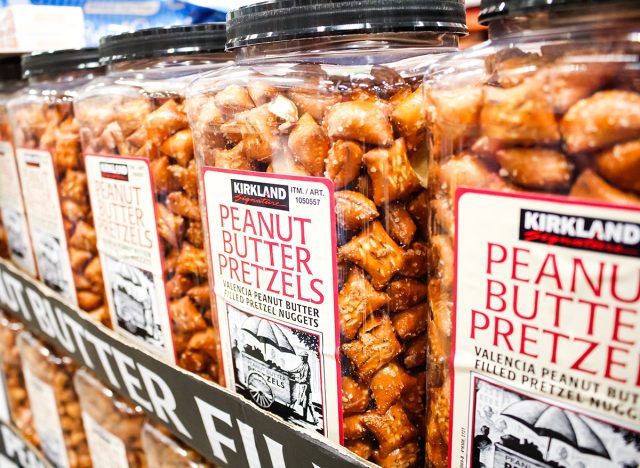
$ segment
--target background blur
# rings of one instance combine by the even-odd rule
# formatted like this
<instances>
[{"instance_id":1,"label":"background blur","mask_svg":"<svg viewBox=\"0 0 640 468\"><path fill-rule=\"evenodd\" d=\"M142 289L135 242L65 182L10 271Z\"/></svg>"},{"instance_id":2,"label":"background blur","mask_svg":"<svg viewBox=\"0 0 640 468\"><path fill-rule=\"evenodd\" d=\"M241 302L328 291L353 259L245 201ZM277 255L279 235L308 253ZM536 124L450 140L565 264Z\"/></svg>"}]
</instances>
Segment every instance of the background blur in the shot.
<instances>
[{"instance_id":1,"label":"background blur","mask_svg":"<svg viewBox=\"0 0 640 468\"><path fill-rule=\"evenodd\" d=\"M152 27L199 23L224 20L227 10L255 2L257 0L0 0L0 55L20 53L42 50L52 50L96 45L102 36ZM469 45L484 39L484 30L478 27L475 21L479 0L471 0L466 2L469 9L471 33L463 45ZM399 8L403 0L398 0Z\"/></svg>"}]
</instances>

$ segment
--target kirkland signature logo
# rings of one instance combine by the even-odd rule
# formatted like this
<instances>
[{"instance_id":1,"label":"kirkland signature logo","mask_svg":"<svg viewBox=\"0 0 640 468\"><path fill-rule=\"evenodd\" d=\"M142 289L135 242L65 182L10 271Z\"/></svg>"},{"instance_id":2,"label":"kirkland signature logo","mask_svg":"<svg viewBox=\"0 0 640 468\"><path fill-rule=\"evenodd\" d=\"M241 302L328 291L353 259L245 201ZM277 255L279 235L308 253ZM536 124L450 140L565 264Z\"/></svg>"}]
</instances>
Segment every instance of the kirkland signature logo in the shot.
<instances>
[{"instance_id":1,"label":"kirkland signature logo","mask_svg":"<svg viewBox=\"0 0 640 468\"><path fill-rule=\"evenodd\" d=\"M129 180L128 171L128 166L125 164L119 164L113 163L101 162L100 165L101 176L104 178L127 181Z\"/></svg>"},{"instance_id":2,"label":"kirkland signature logo","mask_svg":"<svg viewBox=\"0 0 640 468\"><path fill-rule=\"evenodd\" d=\"M259 182L236 180L231 179L232 198L232 202L253 206L263 207L288 211L289 209L289 187L284 185L272 184Z\"/></svg>"},{"instance_id":3,"label":"kirkland signature logo","mask_svg":"<svg viewBox=\"0 0 640 468\"><path fill-rule=\"evenodd\" d=\"M520 213L520 240L551 245L555 245L582 250L586 250L633 257L640 257L640 224L596 218L567 215L522 209Z\"/></svg>"}]
</instances>

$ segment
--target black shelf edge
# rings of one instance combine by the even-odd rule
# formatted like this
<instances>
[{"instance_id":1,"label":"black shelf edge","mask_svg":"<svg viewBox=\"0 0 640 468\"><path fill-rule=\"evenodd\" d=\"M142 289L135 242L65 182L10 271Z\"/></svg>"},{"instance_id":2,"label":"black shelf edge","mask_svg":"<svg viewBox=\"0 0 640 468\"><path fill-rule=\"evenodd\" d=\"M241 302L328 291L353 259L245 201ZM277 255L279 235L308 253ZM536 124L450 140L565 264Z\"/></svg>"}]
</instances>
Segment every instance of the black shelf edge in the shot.
<instances>
[{"instance_id":1,"label":"black shelf edge","mask_svg":"<svg viewBox=\"0 0 640 468\"><path fill-rule=\"evenodd\" d=\"M18 467L33 468L53 468L46 460L43 454L27 441L23 437L19 430L12 425L4 421L0 421L0 455L3 456ZM5 466L1 461L0 466Z\"/></svg>"},{"instance_id":2,"label":"black shelf edge","mask_svg":"<svg viewBox=\"0 0 640 468\"><path fill-rule=\"evenodd\" d=\"M118 393L142 407L151 418L166 427L175 435L206 458L220 466L237 468L255 466L257 456L262 467L321 468L363 467L375 466L359 458L343 447L325 439L315 437L312 433L287 423L260 409L249 401L195 375L161 361L142 350L124 341L112 331L88 318L86 314L62 301L58 296L41 283L29 277L4 260L0 259L0 305L26 324L28 329L69 356L80 365L89 369L104 383Z\"/></svg>"}]
</instances>

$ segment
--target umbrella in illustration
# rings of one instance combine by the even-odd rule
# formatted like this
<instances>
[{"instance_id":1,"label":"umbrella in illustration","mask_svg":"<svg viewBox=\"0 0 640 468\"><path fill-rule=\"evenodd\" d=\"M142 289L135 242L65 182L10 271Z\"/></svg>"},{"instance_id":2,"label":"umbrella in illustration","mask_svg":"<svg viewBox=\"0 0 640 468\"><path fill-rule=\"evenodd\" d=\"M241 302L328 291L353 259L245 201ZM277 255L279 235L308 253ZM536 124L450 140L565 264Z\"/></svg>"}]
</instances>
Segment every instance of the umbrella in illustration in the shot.
<instances>
[{"instance_id":1,"label":"umbrella in illustration","mask_svg":"<svg viewBox=\"0 0 640 468\"><path fill-rule=\"evenodd\" d=\"M610 455L601 439L587 423L583 417L575 413L535 400L525 400L514 403L502 411L502 415L509 417L525 425L541 436L549 438L546 457L548 460L552 440L556 439L566 443L583 453L610 459Z\"/></svg>"},{"instance_id":2,"label":"umbrella in illustration","mask_svg":"<svg viewBox=\"0 0 640 468\"><path fill-rule=\"evenodd\" d=\"M285 353L295 354L295 351L289 340L278 325L257 317L251 317L244 321L241 329L251 334L260 342L264 344L266 349L266 343Z\"/></svg>"}]
</instances>

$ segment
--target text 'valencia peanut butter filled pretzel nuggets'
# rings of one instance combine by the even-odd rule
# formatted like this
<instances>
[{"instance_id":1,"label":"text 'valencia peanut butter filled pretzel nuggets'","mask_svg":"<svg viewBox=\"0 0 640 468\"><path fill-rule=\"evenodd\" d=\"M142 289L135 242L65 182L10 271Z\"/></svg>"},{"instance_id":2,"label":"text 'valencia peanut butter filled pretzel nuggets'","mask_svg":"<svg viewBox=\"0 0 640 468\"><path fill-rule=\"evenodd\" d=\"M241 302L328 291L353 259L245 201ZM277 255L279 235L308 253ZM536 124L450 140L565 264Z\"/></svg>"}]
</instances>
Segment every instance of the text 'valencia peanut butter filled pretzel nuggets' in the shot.
<instances>
[{"instance_id":1,"label":"text 'valencia peanut butter filled pretzel nuggets'","mask_svg":"<svg viewBox=\"0 0 640 468\"><path fill-rule=\"evenodd\" d=\"M80 87L102 72L96 49L79 49L37 53L22 57L23 72L28 78L28 86L8 102L9 115L13 126L17 163L39 277L48 286L69 302L92 314L95 318L108 323L101 270L96 248L95 233L88 195L85 171L80 147L79 130L73 111L73 102ZM18 186L12 181L12 187Z\"/></svg>"},{"instance_id":2,"label":"text 'valencia peanut butter filled pretzel nuggets'","mask_svg":"<svg viewBox=\"0 0 640 468\"><path fill-rule=\"evenodd\" d=\"M483 1L481 21L489 25L490 42L445 58L427 71L425 85L430 146L428 167L429 247L430 266L428 288L431 316L428 324L427 399L428 403L427 458L430 466L635 466L640 458L638 400L640 377L640 100L640 2L623 0L501 1Z\"/></svg>"},{"instance_id":3,"label":"text 'valencia peanut butter filled pretzel nuggets'","mask_svg":"<svg viewBox=\"0 0 640 468\"><path fill-rule=\"evenodd\" d=\"M411 159L426 148L422 78L426 65L442 54L456 50L458 36L466 32L463 1L407 1L400 9L396 1L293 1L260 2L228 13L228 48L236 52L237 65L199 77L189 88L188 108L203 188L204 221L227 386L287 420L339 441L362 457L387 467L414 467L424 463L425 363L429 306L427 302L428 197L412 167Z\"/></svg>"},{"instance_id":4,"label":"text 'valencia peanut butter filled pretzel nuggets'","mask_svg":"<svg viewBox=\"0 0 640 468\"><path fill-rule=\"evenodd\" d=\"M79 122L99 251L113 327L124 336L171 362L210 380L218 380L217 338L211 306L198 193L198 185L191 130L188 124L184 100L185 87L197 74L224 66L230 58L224 52L225 30L222 23L184 27L157 28L103 38L100 47L102 59L108 66L107 75L91 83L84 89L75 106Z\"/></svg>"},{"instance_id":5,"label":"text 'valencia peanut butter filled pretzel nuggets'","mask_svg":"<svg viewBox=\"0 0 640 468\"><path fill-rule=\"evenodd\" d=\"M0 257L9 259L17 266L33 277L37 275L37 270L27 220L13 143L14 137L7 107L8 101L26 85L26 81L22 79L22 70L19 56L0 60Z\"/></svg>"}]
</instances>

